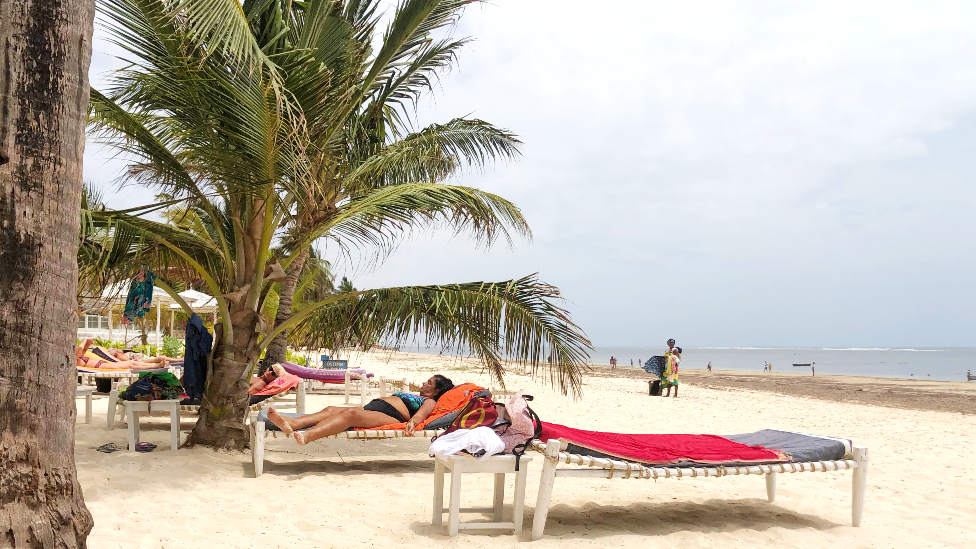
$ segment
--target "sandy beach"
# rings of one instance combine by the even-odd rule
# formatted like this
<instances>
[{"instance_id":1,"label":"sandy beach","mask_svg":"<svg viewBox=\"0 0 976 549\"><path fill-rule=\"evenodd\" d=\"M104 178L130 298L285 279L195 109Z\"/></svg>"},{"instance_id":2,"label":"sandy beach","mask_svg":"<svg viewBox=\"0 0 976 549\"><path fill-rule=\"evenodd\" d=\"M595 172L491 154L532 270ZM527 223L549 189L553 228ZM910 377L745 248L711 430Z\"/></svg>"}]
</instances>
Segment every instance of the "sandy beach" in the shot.
<instances>
[{"instance_id":1,"label":"sandy beach","mask_svg":"<svg viewBox=\"0 0 976 549\"><path fill-rule=\"evenodd\" d=\"M863 526L850 526L851 473L847 472L779 475L777 502L767 503L761 477L666 480L558 479L544 539L529 542L541 466L539 457L530 464L523 535L474 533L450 538L446 526L430 525L433 471L425 439L386 441L325 440L301 448L285 437L269 438L264 475L254 479L249 454L219 453L203 448L168 451L168 418L143 419L142 439L160 445L153 453L98 453L94 448L109 441L125 448L126 429L106 430L107 397L96 397L94 423L76 425L76 455L79 478L96 524L88 542L91 548L175 548L468 547L530 546L619 547L792 547L873 548L968 547L976 543L976 482L969 459L976 444L976 385L826 377L803 381L791 374L756 375L739 373L682 371L682 389L678 400L648 397L646 374L598 367L585 380L583 399L573 401L532 377L510 373L506 384L536 396L532 405L543 420L590 429L621 432L730 434L773 428L845 437L869 448L871 461ZM493 385L475 360L404 353L372 353L353 357L350 364L383 376L419 380L440 372L456 381ZM491 476L465 476L464 507L490 504ZM342 396L311 395L309 410L342 403ZM190 430L196 417L184 416L183 429ZM508 514L513 481L507 487Z\"/></svg>"}]
</instances>

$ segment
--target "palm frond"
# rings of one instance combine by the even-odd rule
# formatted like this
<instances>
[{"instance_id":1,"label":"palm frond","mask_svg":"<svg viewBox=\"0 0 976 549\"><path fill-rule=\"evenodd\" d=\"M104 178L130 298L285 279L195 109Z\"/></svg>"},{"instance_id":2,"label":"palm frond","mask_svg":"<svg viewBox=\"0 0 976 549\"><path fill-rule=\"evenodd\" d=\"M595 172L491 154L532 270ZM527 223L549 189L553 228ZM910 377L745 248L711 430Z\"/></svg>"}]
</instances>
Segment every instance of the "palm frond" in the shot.
<instances>
[{"instance_id":1,"label":"palm frond","mask_svg":"<svg viewBox=\"0 0 976 549\"><path fill-rule=\"evenodd\" d=\"M312 230L301 235L303 240L293 249L300 249L324 236L345 245L377 247L382 255L394 249L398 239L407 234L441 225L451 227L456 234L468 233L478 245L489 246L501 238L512 246L511 230L520 237L531 238L531 230L517 206L501 197L474 188L433 183L418 183L379 188L362 197L340 206L336 212Z\"/></svg>"},{"instance_id":2,"label":"palm frond","mask_svg":"<svg viewBox=\"0 0 976 549\"><path fill-rule=\"evenodd\" d=\"M513 133L496 127L482 120L458 118L443 124L433 124L386 146L378 153L369 157L345 177L346 186L352 189L368 186L373 187L411 182L436 182L455 174L464 165L483 168L489 161L497 159L510 159L520 154L519 147L521 143Z\"/></svg>"},{"instance_id":3,"label":"palm frond","mask_svg":"<svg viewBox=\"0 0 976 549\"><path fill-rule=\"evenodd\" d=\"M521 279L495 283L479 282L459 284L390 288L351 293L349 298L340 300L320 309L299 324L292 332L296 344L315 347L355 346L367 342L403 343L416 336L424 337L428 344L461 351L468 350L479 356L494 379L503 384L504 360L527 365L536 373L544 372L548 381L566 393L581 394L582 378L592 345L580 329L571 320L568 312L557 304L562 298L557 288L538 280L535 274Z\"/></svg>"}]
</instances>

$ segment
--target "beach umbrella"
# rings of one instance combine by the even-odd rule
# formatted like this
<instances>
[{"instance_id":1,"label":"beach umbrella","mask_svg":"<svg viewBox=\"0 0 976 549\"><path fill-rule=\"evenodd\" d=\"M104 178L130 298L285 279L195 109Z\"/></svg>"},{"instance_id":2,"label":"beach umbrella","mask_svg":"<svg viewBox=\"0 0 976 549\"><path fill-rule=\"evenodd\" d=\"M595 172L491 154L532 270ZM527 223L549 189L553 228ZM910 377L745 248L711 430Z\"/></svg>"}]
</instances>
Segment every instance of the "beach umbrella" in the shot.
<instances>
[{"instance_id":1,"label":"beach umbrella","mask_svg":"<svg viewBox=\"0 0 976 549\"><path fill-rule=\"evenodd\" d=\"M641 367L647 372L655 376L660 377L663 375L666 365L666 360L664 356L653 356L645 362Z\"/></svg>"}]
</instances>

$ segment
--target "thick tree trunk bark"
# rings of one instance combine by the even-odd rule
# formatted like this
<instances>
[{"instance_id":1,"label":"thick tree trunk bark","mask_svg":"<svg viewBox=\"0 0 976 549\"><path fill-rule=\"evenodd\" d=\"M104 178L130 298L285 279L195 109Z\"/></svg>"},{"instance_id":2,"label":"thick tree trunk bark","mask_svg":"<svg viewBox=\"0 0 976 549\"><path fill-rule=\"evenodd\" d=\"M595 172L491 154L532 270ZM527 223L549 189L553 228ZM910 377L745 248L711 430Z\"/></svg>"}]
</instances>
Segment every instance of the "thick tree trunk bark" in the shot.
<instances>
[{"instance_id":1,"label":"thick tree trunk bark","mask_svg":"<svg viewBox=\"0 0 976 549\"><path fill-rule=\"evenodd\" d=\"M85 124L89 92L88 76L94 7L94 1L1 0L0 9L0 141L0 465L0 547L33 548L84 548L93 524L76 477L74 456L75 382L74 346L77 317L77 256Z\"/></svg>"},{"instance_id":2,"label":"thick tree trunk bark","mask_svg":"<svg viewBox=\"0 0 976 549\"><path fill-rule=\"evenodd\" d=\"M306 248L290 264L287 278L282 283L274 327L279 326L291 317L294 294L304 266L310 254L310 249ZM273 364L282 362L286 360L288 330L285 330L273 339L267 347L265 356L267 364Z\"/></svg>"},{"instance_id":3,"label":"thick tree trunk bark","mask_svg":"<svg viewBox=\"0 0 976 549\"><path fill-rule=\"evenodd\" d=\"M248 382L243 378L244 372L257 360L257 328L261 319L256 312L238 309L232 306L231 315L233 323L234 339L232 344L223 343L220 329L216 329L213 356L213 368L208 377L202 401L198 420L184 445L191 447L198 444L219 449L244 450L249 444L249 434L243 421L248 409Z\"/></svg>"}]
</instances>

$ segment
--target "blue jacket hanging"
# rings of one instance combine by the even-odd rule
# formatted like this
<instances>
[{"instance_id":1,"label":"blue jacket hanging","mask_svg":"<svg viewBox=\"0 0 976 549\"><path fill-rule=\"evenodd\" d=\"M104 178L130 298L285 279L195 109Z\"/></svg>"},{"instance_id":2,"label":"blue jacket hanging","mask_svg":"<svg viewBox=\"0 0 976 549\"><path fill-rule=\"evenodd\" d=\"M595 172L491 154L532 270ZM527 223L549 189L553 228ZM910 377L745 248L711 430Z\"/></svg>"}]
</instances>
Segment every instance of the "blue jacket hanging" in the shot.
<instances>
[{"instance_id":1,"label":"blue jacket hanging","mask_svg":"<svg viewBox=\"0 0 976 549\"><path fill-rule=\"evenodd\" d=\"M199 404L202 397L206 382L207 368L207 356L211 351L213 343L213 337L205 327L201 318L195 312L186 324L185 341L185 352L183 368L183 384L189 399L188 404Z\"/></svg>"}]
</instances>

